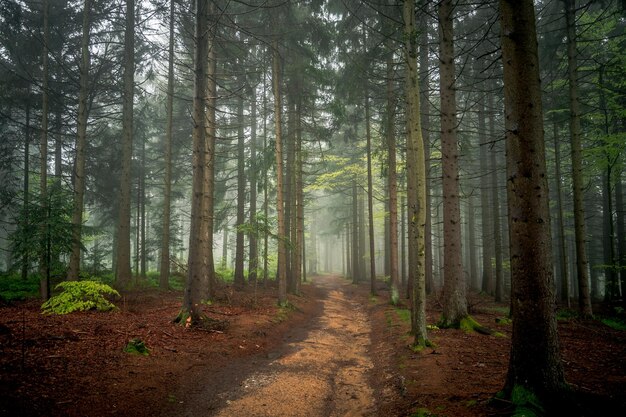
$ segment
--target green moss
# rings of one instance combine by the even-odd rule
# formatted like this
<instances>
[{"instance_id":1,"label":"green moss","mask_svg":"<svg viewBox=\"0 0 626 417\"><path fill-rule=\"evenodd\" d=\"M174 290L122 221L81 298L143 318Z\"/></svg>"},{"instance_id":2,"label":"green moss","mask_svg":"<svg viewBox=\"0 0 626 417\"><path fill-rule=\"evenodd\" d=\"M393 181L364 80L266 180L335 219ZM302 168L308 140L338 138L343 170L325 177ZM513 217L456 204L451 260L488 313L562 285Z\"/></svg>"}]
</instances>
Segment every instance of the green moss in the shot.
<instances>
[{"instance_id":1,"label":"green moss","mask_svg":"<svg viewBox=\"0 0 626 417\"><path fill-rule=\"evenodd\" d=\"M134 338L128 342L124 349L124 352L146 356L149 355L149 350L143 341L137 338Z\"/></svg>"},{"instance_id":2,"label":"green moss","mask_svg":"<svg viewBox=\"0 0 626 417\"><path fill-rule=\"evenodd\" d=\"M471 316L467 316L460 320L459 327L460 329L466 332L473 332L477 327L481 327L479 323L474 320Z\"/></svg>"},{"instance_id":3,"label":"green moss","mask_svg":"<svg viewBox=\"0 0 626 417\"><path fill-rule=\"evenodd\" d=\"M426 408L418 408L412 415L411 413L411 417L431 417L434 415Z\"/></svg>"},{"instance_id":4,"label":"green moss","mask_svg":"<svg viewBox=\"0 0 626 417\"><path fill-rule=\"evenodd\" d=\"M622 320L614 318L601 318L600 321L607 326L613 328L613 329L622 331L626 330L626 323Z\"/></svg>"},{"instance_id":5,"label":"green moss","mask_svg":"<svg viewBox=\"0 0 626 417\"><path fill-rule=\"evenodd\" d=\"M499 317L495 319L495 321L497 324L506 325L510 325L512 324L512 320L510 318L506 317Z\"/></svg>"},{"instance_id":6,"label":"green moss","mask_svg":"<svg viewBox=\"0 0 626 417\"><path fill-rule=\"evenodd\" d=\"M511 393L511 403L516 407L513 416L520 417L534 417L542 415L546 412L545 411L537 396L531 391L520 385L515 385Z\"/></svg>"}]
</instances>

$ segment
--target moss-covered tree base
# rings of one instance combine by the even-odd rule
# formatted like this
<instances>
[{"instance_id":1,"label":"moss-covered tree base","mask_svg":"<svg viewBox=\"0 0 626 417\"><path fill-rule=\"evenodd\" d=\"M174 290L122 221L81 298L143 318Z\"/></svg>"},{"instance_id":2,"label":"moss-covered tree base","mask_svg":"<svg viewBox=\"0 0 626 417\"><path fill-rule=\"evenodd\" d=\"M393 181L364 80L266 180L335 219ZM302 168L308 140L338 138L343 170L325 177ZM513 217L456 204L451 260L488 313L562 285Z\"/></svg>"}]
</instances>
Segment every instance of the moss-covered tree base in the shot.
<instances>
[{"instance_id":1,"label":"moss-covered tree base","mask_svg":"<svg viewBox=\"0 0 626 417\"><path fill-rule=\"evenodd\" d=\"M172 321L187 328L192 327L204 330L213 331L224 331L228 329L230 322L226 320L220 320L214 319L203 314L199 315L196 317L188 311L182 308L178 315Z\"/></svg>"},{"instance_id":2,"label":"moss-covered tree base","mask_svg":"<svg viewBox=\"0 0 626 417\"><path fill-rule=\"evenodd\" d=\"M460 329L466 332L475 332L486 335L502 336L502 334L482 325L476 321L469 315L462 318L457 322L449 322L442 320L438 323L438 327L444 329L449 328Z\"/></svg>"}]
</instances>

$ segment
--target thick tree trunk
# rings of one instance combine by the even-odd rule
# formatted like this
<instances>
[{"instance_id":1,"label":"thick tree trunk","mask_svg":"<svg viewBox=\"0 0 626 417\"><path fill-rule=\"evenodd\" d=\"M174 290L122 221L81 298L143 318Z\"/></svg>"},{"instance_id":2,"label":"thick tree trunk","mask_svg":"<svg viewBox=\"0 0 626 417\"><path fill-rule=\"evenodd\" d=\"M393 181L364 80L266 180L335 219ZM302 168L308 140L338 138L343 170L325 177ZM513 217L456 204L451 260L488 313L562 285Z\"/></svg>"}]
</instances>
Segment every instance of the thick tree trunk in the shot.
<instances>
[{"instance_id":1,"label":"thick tree trunk","mask_svg":"<svg viewBox=\"0 0 626 417\"><path fill-rule=\"evenodd\" d=\"M50 257L48 241L49 228L48 224L50 220L47 218L48 208L47 172L48 168L48 126L49 106L48 89L49 91L48 72L48 64L49 22L49 4L48 0L43 0L43 26L42 30L43 34L42 67L42 114L41 125L40 150L40 203L42 208L42 212L46 214L46 218L41 227L43 244L42 247L45 248L40 255L39 263L40 283L40 296L45 302L50 296Z\"/></svg>"},{"instance_id":2,"label":"thick tree trunk","mask_svg":"<svg viewBox=\"0 0 626 417\"><path fill-rule=\"evenodd\" d=\"M504 295L504 282L503 259L504 245L502 236L503 236L500 213L500 197L496 148L494 143L491 148L490 157L490 169L491 175L493 230L495 264L495 287L491 286L494 292L496 302L502 302ZM493 142L495 139L495 110L493 100L493 94L490 93L487 100L490 113L489 124L489 137Z\"/></svg>"},{"instance_id":3,"label":"thick tree trunk","mask_svg":"<svg viewBox=\"0 0 626 417\"><path fill-rule=\"evenodd\" d=\"M256 143L257 139L256 126L257 128L257 118L256 87L250 88L251 106L251 126L250 149L250 171L249 175L250 183L250 212L249 216L251 225L257 225L257 170L258 168L256 159L257 157ZM256 283L257 279L258 261L258 233L254 231L248 235L249 245L249 256L248 279L249 283Z\"/></svg>"},{"instance_id":4,"label":"thick tree trunk","mask_svg":"<svg viewBox=\"0 0 626 417\"><path fill-rule=\"evenodd\" d=\"M514 388L521 387L545 400L563 390L565 383L558 342L553 288L552 251L550 232L549 199L545 158L539 67L533 2L529 0L500 0L500 14L506 124L507 170L507 188L511 252L512 302L513 329L509 367L504 391L510 396Z\"/></svg>"},{"instance_id":5,"label":"thick tree trunk","mask_svg":"<svg viewBox=\"0 0 626 417\"><path fill-rule=\"evenodd\" d=\"M428 344L426 326L425 249L426 204L426 164L421 125L419 77L417 66L417 36L415 24L415 0L405 0L403 6L404 34L404 54L406 67L405 86L407 125L407 202L409 265L409 279L412 283L411 306L411 329L416 347Z\"/></svg>"},{"instance_id":6,"label":"thick tree trunk","mask_svg":"<svg viewBox=\"0 0 626 417\"><path fill-rule=\"evenodd\" d=\"M84 5L82 28L80 78L80 83L78 103L77 133L75 151L74 193L73 198L72 225L73 229L72 238L72 249L68 269L68 280L78 280L80 271L82 224L82 220L84 205L85 179L86 141L87 122L89 110L88 106L90 53L89 49L90 35L90 22L91 0L85 0Z\"/></svg>"},{"instance_id":7,"label":"thick tree trunk","mask_svg":"<svg viewBox=\"0 0 626 417\"><path fill-rule=\"evenodd\" d=\"M122 143L120 189L119 194L119 210L117 242L116 282L119 287L126 288L131 284L130 247L131 188L132 145L133 139L133 115L135 55L134 50L135 10L135 0L126 0L126 19L124 47L123 93L122 114Z\"/></svg>"},{"instance_id":8,"label":"thick tree trunk","mask_svg":"<svg viewBox=\"0 0 626 417\"><path fill-rule=\"evenodd\" d=\"M168 68L167 99L166 103L167 108L165 140L164 147L164 165L165 169L164 182L163 210L161 248L159 287L163 289L169 289L170 262L170 232L171 210L172 156L173 116L174 76L174 38L175 0L170 0L169 31Z\"/></svg>"},{"instance_id":9,"label":"thick tree trunk","mask_svg":"<svg viewBox=\"0 0 626 417\"><path fill-rule=\"evenodd\" d=\"M295 287L294 289L296 294L300 294L301 282L302 282L303 264L304 232L304 202L303 179L302 128L301 124L302 118L302 103L300 98L296 105L295 165L294 179L295 187L294 199L295 203L295 232L294 249L292 267L292 271Z\"/></svg>"},{"instance_id":10,"label":"thick tree trunk","mask_svg":"<svg viewBox=\"0 0 626 417\"><path fill-rule=\"evenodd\" d=\"M184 294L183 305L178 320L192 325L199 324L202 318L201 305L204 272L203 251L207 237L202 233L204 189L205 178L206 128L206 93L207 89L209 18L208 12L209 0L196 0L195 42L194 69L194 80L192 150L193 154L192 169L191 221L189 235L189 248L187 278Z\"/></svg>"},{"instance_id":11,"label":"thick tree trunk","mask_svg":"<svg viewBox=\"0 0 626 417\"><path fill-rule=\"evenodd\" d=\"M356 176L355 175L351 181L351 223L352 227L351 230L352 236L351 234L352 243L351 245L352 283L356 284L360 280L359 273L360 275L359 264L359 237L358 204L358 197Z\"/></svg>"},{"instance_id":12,"label":"thick tree trunk","mask_svg":"<svg viewBox=\"0 0 626 417\"><path fill-rule=\"evenodd\" d=\"M575 16L575 7L574 0L565 0L565 11L567 35L568 70L570 115L571 152L572 166L572 174L576 247L577 271L579 294L579 311L584 316L592 316L592 311L589 284L588 260L586 250L586 234L584 203L584 192L582 158L582 153L579 99L578 92L578 85Z\"/></svg>"},{"instance_id":13,"label":"thick tree trunk","mask_svg":"<svg viewBox=\"0 0 626 417\"><path fill-rule=\"evenodd\" d=\"M205 99L206 103L205 126L205 143L203 212L202 225L206 238L205 245L203 249L203 262L204 266L203 277L203 295L210 299L215 299L216 279L213 250L214 222L215 161L216 155L216 116L217 98L216 63L215 22L211 22L210 29L206 40L207 44L208 56ZM214 1L210 1L208 13L213 18L216 13Z\"/></svg>"},{"instance_id":14,"label":"thick tree trunk","mask_svg":"<svg viewBox=\"0 0 626 417\"><path fill-rule=\"evenodd\" d=\"M563 216L563 209L561 187L561 160L560 145L557 133L556 122L553 127L554 139L555 165L556 200L557 220L557 243L559 263L560 279L560 294L561 302L569 308L570 306L569 279L567 253L565 242L565 232Z\"/></svg>"},{"instance_id":15,"label":"thick tree trunk","mask_svg":"<svg viewBox=\"0 0 626 417\"><path fill-rule=\"evenodd\" d=\"M286 258L286 247L285 218L283 196L283 154L281 116L282 116L280 70L280 54L278 48L278 42L275 38L272 43L273 56L272 63L272 76L274 100L275 145L276 172L277 204L276 208L278 221L278 304L282 305L287 305Z\"/></svg>"},{"instance_id":16,"label":"thick tree trunk","mask_svg":"<svg viewBox=\"0 0 626 417\"><path fill-rule=\"evenodd\" d=\"M386 127L385 125L387 152L387 168L389 208L389 272L391 287L390 295L392 304L398 304L400 293L398 267L398 226L397 203L397 177L395 123L395 115L396 99L394 96L394 86L393 79L394 67L393 56L389 53L386 64L387 80Z\"/></svg>"},{"instance_id":17,"label":"thick tree trunk","mask_svg":"<svg viewBox=\"0 0 626 417\"><path fill-rule=\"evenodd\" d=\"M425 236L425 279L426 293L431 294L435 289L433 277L433 263L432 230L431 199L430 192L431 187L430 176L430 108L429 93L430 89L429 84L429 41L428 37L429 29L429 15L428 10L429 2L426 0L421 0L420 43L419 51L420 89L420 106L422 133L426 167L426 178L425 182L426 192L425 215L426 215Z\"/></svg>"},{"instance_id":18,"label":"thick tree trunk","mask_svg":"<svg viewBox=\"0 0 626 417\"><path fill-rule=\"evenodd\" d=\"M244 124L244 106L243 97L239 97L237 109L238 137L237 151L238 155L237 160L237 203L236 226L236 243L235 256L234 287L241 290L245 285L244 268L244 241L245 233L240 228L245 222L245 163L245 147Z\"/></svg>"},{"instance_id":19,"label":"thick tree trunk","mask_svg":"<svg viewBox=\"0 0 626 417\"><path fill-rule=\"evenodd\" d=\"M492 293L494 275L492 260L494 257L493 213L491 209L490 198L492 187L489 180L489 143L487 137L485 118L485 109L483 100L479 100L478 107L478 132L480 144L480 168L481 218L482 226L481 230L482 238L482 280L480 290L486 293Z\"/></svg>"},{"instance_id":20,"label":"thick tree trunk","mask_svg":"<svg viewBox=\"0 0 626 417\"><path fill-rule=\"evenodd\" d=\"M616 213L617 217L616 221L617 231L617 243L618 247L617 256L617 265L619 268L619 292L624 300L623 288L626 278L626 247L625 224L625 219L624 219L626 207L624 204L623 189L622 178L623 172L620 172L616 179L615 195L616 205Z\"/></svg>"},{"instance_id":21,"label":"thick tree trunk","mask_svg":"<svg viewBox=\"0 0 626 417\"><path fill-rule=\"evenodd\" d=\"M467 308L465 282L462 265L461 226L459 195L459 183L456 105L454 56L453 37L453 4L451 0L443 0L438 7L440 50L441 123L442 179L443 184L444 270L444 302L442 324L448 327L456 327L467 314Z\"/></svg>"}]
</instances>

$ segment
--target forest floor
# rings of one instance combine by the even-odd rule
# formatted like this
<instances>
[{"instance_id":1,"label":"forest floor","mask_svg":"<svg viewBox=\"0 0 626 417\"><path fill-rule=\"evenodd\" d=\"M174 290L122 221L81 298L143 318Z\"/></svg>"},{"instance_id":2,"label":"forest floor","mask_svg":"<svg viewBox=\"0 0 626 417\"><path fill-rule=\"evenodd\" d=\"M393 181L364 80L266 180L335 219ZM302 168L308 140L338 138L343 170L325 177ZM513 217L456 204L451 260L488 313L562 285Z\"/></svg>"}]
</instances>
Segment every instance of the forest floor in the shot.
<instances>
[{"instance_id":1,"label":"forest floor","mask_svg":"<svg viewBox=\"0 0 626 417\"><path fill-rule=\"evenodd\" d=\"M371 297L368 284L355 285L337 276L321 276L302 286L302 296L290 296L291 308L276 307L275 289L249 288L237 293L230 287L221 288L216 302L203 308L208 316L229 323L223 330L188 329L172 323L181 305L182 293L151 290L129 292L116 302L120 310L111 313L83 312L63 316L41 315L38 302L31 300L0 306L0 416L17 416L283 416L504 416L512 413L510 404L492 398L503 386L508 364L510 325L496 324L495 319L505 317L508 306L494 303L487 297L472 294L470 301L472 316L504 336L488 336L456 330L431 329L430 336L437 346L415 354L410 348L408 310L388 304L388 294L381 282L379 296ZM558 322L566 378L576 394L567 406L570 416L626 415L626 332L614 330L598 321L570 318ZM141 339L151 351L147 356L125 353L124 348L131 339ZM437 323L441 309L435 297L428 302L428 324Z\"/></svg>"}]
</instances>

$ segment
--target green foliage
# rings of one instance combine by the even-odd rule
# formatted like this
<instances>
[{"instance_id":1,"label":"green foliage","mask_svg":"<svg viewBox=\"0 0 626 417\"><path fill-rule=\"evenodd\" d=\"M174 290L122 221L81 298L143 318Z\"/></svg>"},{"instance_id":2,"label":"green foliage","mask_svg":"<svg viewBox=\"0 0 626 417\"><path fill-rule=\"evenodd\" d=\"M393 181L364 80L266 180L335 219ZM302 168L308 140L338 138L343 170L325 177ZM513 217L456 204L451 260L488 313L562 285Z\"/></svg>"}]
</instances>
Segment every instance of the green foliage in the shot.
<instances>
[{"instance_id":1,"label":"green foliage","mask_svg":"<svg viewBox=\"0 0 626 417\"><path fill-rule=\"evenodd\" d=\"M229 268L221 263L219 263L215 269L216 277L220 280L224 282L231 283L234 281L234 270L230 268Z\"/></svg>"},{"instance_id":2,"label":"green foliage","mask_svg":"<svg viewBox=\"0 0 626 417\"><path fill-rule=\"evenodd\" d=\"M398 318L402 321L406 323L409 323L411 319L411 313L409 309L403 308L396 308L396 313Z\"/></svg>"},{"instance_id":3,"label":"green foliage","mask_svg":"<svg viewBox=\"0 0 626 417\"><path fill-rule=\"evenodd\" d=\"M6 301L23 300L27 298L37 297L39 294L39 276L35 274L28 276L26 280L22 279L20 274L16 273L6 273L1 275L0 276L0 299Z\"/></svg>"},{"instance_id":4,"label":"green foliage","mask_svg":"<svg viewBox=\"0 0 626 417\"><path fill-rule=\"evenodd\" d=\"M612 328L616 330L625 331L626 331L626 322L622 320L616 318L612 318L608 317L610 318L601 318L600 321L607 326Z\"/></svg>"},{"instance_id":5,"label":"green foliage","mask_svg":"<svg viewBox=\"0 0 626 417\"><path fill-rule=\"evenodd\" d=\"M511 401L515 407L515 411L513 416L520 417L532 417L539 416L544 414L544 409L536 395L526 388L520 385L515 385L511 393Z\"/></svg>"},{"instance_id":6,"label":"green foliage","mask_svg":"<svg viewBox=\"0 0 626 417\"><path fill-rule=\"evenodd\" d=\"M85 311L94 309L100 311L107 311L117 308L113 304L104 297L105 294L119 296L119 293L108 285L93 281L67 281L57 285L54 289L63 289L58 295L52 297L42 305L41 309L44 314L65 314L77 311Z\"/></svg>"},{"instance_id":7,"label":"green foliage","mask_svg":"<svg viewBox=\"0 0 626 417\"><path fill-rule=\"evenodd\" d=\"M413 417L430 417L435 416L426 408L419 408L410 416Z\"/></svg>"},{"instance_id":8,"label":"green foliage","mask_svg":"<svg viewBox=\"0 0 626 417\"><path fill-rule=\"evenodd\" d=\"M577 318L579 317L579 313L575 310L567 309L561 309L557 311L557 320L564 320L564 321Z\"/></svg>"},{"instance_id":9,"label":"green foliage","mask_svg":"<svg viewBox=\"0 0 626 417\"><path fill-rule=\"evenodd\" d=\"M72 226L71 222L72 206L72 194L55 183L51 182L48 190L46 205L42 204L39 196L35 195L30 196L28 206L22 209L18 217L15 221L17 228L9 236L15 264L19 264L23 258L37 259L43 254L50 260L52 272L63 268L59 265L53 265L62 255L70 254L72 245Z\"/></svg>"},{"instance_id":10,"label":"green foliage","mask_svg":"<svg viewBox=\"0 0 626 417\"><path fill-rule=\"evenodd\" d=\"M149 350L145 344L145 342L138 338L134 338L128 342L124 349L124 352L146 356L150 354Z\"/></svg>"}]
</instances>

